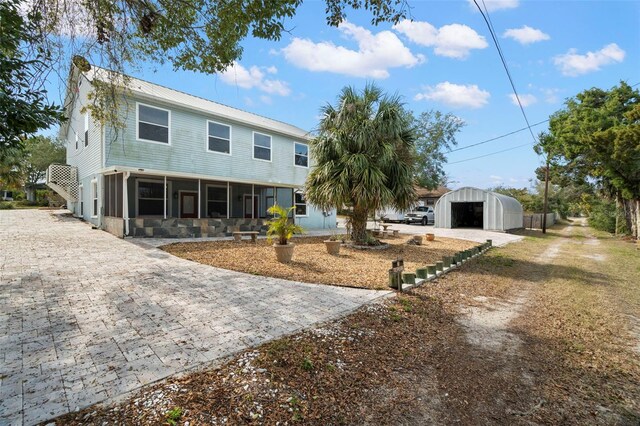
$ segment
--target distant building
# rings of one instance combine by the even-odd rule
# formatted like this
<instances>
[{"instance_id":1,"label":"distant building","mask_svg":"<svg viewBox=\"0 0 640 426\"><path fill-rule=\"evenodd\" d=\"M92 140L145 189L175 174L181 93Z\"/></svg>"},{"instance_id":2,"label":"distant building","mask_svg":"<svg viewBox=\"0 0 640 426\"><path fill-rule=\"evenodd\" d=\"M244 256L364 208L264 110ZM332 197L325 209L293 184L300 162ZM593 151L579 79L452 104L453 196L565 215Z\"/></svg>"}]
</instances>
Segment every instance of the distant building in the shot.
<instances>
[{"instance_id":1,"label":"distant building","mask_svg":"<svg viewBox=\"0 0 640 426\"><path fill-rule=\"evenodd\" d=\"M426 188L416 187L416 191L418 195L418 200L425 206L430 206L434 207L438 199L442 196L451 190L444 186L440 186L435 189L431 190Z\"/></svg>"}]
</instances>

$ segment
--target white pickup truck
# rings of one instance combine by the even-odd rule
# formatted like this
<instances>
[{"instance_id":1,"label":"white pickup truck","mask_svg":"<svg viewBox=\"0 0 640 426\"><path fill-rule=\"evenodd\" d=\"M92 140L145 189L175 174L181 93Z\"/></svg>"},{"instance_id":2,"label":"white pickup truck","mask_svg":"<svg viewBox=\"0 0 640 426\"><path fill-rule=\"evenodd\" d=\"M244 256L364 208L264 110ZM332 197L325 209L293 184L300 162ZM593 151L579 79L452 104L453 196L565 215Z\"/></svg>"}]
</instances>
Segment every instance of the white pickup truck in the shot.
<instances>
[{"instance_id":1,"label":"white pickup truck","mask_svg":"<svg viewBox=\"0 0 640 426\"><path fill-rule=\"evenodd\" d=\"M435 220L435 215L433 207L423 206L419 206L414 209L408 213L404 214L404 222L408 224L415 223L419 223L424 226L429 224L433 224Z\"/></svg>"}]
</instances>

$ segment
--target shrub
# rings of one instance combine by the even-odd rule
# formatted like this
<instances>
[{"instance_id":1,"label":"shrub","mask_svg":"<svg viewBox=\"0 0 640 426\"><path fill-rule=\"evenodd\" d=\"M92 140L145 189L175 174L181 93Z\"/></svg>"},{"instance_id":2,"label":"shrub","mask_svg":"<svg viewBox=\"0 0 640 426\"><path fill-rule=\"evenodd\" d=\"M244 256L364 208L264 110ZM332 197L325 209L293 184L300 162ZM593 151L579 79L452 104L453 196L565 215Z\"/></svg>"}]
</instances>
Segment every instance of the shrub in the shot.
<instances>
[{"instance_id":1,"label":"shrub","mask_svg":"<svg viewBox=\"0 0 640 426\"><path fill-rule=\"evenodd\" d=\"M8 202L1 202L0 200L0 210L6 210L13 209L15 208L13 204L14 203Z\"/></svg>"},{"instance_id":2,"label":"shrub","mask_svg":"<svg viewBox=\"0 0 640 426\"><path fill-rule=\"evenodd\" d=\"M588 221L589 221L589 225L596 229L612 233L615 233L616 217L616 207L614 202L604 199L600 199L592 205Z\"/></svg>"}]
</instances>

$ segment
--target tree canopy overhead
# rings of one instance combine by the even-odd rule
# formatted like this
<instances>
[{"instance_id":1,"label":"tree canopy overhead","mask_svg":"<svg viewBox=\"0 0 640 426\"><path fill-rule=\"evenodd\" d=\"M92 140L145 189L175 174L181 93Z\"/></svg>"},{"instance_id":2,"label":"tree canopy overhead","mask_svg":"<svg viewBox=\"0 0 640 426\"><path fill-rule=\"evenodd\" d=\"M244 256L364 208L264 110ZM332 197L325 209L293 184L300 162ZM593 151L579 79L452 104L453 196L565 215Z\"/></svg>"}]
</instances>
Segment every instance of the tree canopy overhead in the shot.
<instances>
[{"instance_id":1,"label":"tree canopy overhead","mask_svg":"<svg viewBox=\"0 0 640 426\"><path fill-rule=\"evenodd\" d=\"M124 71L124 66L142 58L159 63L169 62L174 68L209 73L221 72L242 56L243 49L241 43L248 35L265 40L279 40L286 30L287 19L293 17L303 0L72 0L38 0L30 4L43 15L42 28L49 41L56 36L61 36L72 50L71 55L83 55L92 62L116 71ZM370 12L372 23L397 22L406 16L408 7L404 0L325 0L327 25L337 26L345 20L349 9L364 9Z\"/></svg>"},{"instance_id":2,"label":"tree canopy overhead","mask_svg":"<svg viewBox=\"0 0 640 426\"><path fill-rule=\"evenodd\" d=\"M7 162L10 154L13 158L21 148L26 137L63 120L61 108L48 102L42 85L52 53L41 45L35 35L39 29L37 23L40 19L37 13L30 14L25 17L20 12L21 0L3 0L0 4L0 164Z\"/></svg>"},{"instance_id":3,"label":"tree canopy overhead","mask_svg":"<svg viewBox=\"0 0 640 426\"><path fill-rule=\"evenodd\" d=\"M369 215L384 206L406 211L415 202L414 175L415 131L399 98L385 95L377 86L369 84L360 93L351 87L343 87L335 107L329 104L322 108L318 135L310 144L315 166L309 174L306 183L306 198L312 204L324 209L341 208L344 204L354 207L351 219L351 239L361 243L366 241L366 222Z\"/></svg>"}]
</instances>

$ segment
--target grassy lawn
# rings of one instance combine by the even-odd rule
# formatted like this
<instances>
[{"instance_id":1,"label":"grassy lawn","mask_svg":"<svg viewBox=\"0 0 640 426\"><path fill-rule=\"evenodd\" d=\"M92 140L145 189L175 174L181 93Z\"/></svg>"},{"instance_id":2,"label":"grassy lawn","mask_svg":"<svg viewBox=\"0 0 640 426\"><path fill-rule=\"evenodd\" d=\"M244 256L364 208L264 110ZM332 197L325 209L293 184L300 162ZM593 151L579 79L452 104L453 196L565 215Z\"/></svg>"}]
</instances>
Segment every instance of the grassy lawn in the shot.
<instances>
[{"instance_id":1,"label":"grassy lawn","mask_svg":"<svg viewBox=\"0 0 640 426\"><path fill-rule=\"evenodd\" d=\"M380 304L368 306L341 320L274 341L242 353L213 369L193 373L146 388L117 406L90 409L58 419L57 424L163 424L178 419L177 424L303 424L307 425L490 424L517 425L544 424L638 424L640 417L640 336L634 331L632 318L640 318L640 258L633 245L575 226L571 232L553 229L546 235L526 231L526 240L493 250L432 283ZM507 324L507 334L513 338L495 349L470 340L469 327L460 325L464 310L489 300L497 301L491 306L517 305L519 314ZM494 334L488 324L487 339Z\"/></svg>"},{"instance_id":2,"label":"grassy lawn","mask_svg":"<svg viewBox=\"0 0 640 426\"><path fill-rule=\"evenodd\" d=\"M459 251L476 246L478 243L448 238L437 238L433 241L424 241L422 246L410 245L406 244L410 237L402 236L382 240L391 246L385 250L360 250L342 246L340 256L329 255L326 251L322 237L305 237L292 240L296 245L293 261L287 265L276 261L275 253L266 240L258 240L257 244L246 241L239 242L225 241L186 243L178 243L161 247L168 252L182 258L221 268L253 274L306 282L376 289L388 289L388 271L393 260L403 258L406 271L414 271L419 267L442 260L442 256L451 256Z\"/></svg>"}]
</instances>

